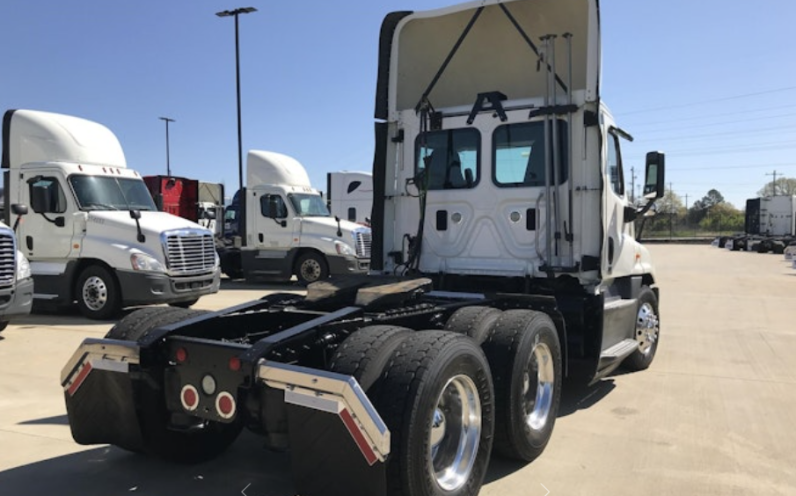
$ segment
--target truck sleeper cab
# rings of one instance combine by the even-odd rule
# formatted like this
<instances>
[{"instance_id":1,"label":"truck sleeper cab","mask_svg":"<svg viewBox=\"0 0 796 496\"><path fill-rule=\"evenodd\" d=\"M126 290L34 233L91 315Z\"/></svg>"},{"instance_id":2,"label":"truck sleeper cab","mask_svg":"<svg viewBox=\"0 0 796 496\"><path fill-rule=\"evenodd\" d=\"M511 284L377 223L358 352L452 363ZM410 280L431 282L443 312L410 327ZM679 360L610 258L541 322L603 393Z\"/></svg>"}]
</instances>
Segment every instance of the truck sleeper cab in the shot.
<instances>
[{"instance_id":1,"label":"truck sleeper cab","mask_svg":"<svg viewBox=\"0 0 796 496\"><path fill-rule=\"evenodd\" d=\"M644 215L664 190L664 155L656 151L647 155L643 208L632 206L623 189L621 141L631 137L617 126L599 97L599 13L597 0L510 0L501 2L473 2L429 12L389 14L382 25L376 103L371 272L367 277L340 278L309 284L306 296L277 294L208 315L173 309L145 309L124 319L102 340L87 339L61 372L72 435L81 444L110 443L134 451L180 460L206 459L222 452L245 426L262 435L272 449L290 448L296 492L305 496L364 494L473 496L479 492L492 453L528 463L542 454L553 433L564 379L593 383L622 365L633 371L649 368L656 354L660 329L659 295L650 254L634 237L633 219ZM98 415L120 420L116 423L98 422Z\"/></svg>"},{"instance_id":2,"label":"truck sleeper cab","mask_svg":"<svg viewBox=\"0 0 796 496\"><path fill-rule=\"evenodd\" d=\"M189 307L203 295L218 292L220 273L212 232L196 224L156 210L153 200L139 174L127 168L119 142L108 129L96 123L68 116L28 110L7 111L4 118L4 156L6 195L31 206L32 212L19 228L20 248L29 259L36 284L35 300L40 304L58 307L70 305L75 301L83 314L89 318L104 319L115 316L122 307L163 303Z\"/></svg>"}]
</instances>

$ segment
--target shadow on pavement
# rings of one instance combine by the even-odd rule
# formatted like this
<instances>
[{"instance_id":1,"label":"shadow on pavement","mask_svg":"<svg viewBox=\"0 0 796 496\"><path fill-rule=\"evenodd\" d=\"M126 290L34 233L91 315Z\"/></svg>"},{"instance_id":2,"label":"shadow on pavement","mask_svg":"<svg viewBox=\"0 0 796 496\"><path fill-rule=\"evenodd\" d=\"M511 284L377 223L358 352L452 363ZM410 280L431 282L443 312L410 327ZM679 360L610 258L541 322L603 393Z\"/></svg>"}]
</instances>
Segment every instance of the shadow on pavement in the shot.
<instances>
[{"instance_id":1,"label":"shadow on pavement","mask_svg":"<svg viewBox=\"0 0 796 496\"><path fill-rule=\"evenodd\" d=\"M289 455L269 452L262 448L256 435L244 433L228 452L215 460L196 465L180 465L129 453L113 447L102 447L26 465L0 472L0 493L6 495L112 496L117 495L142 495L238 496L244 488L249 496L293 496Z\"/></svg>"},{"instance_id":2,"label":"shadow on pavement","mask_svg":"<svg viewBox=\"0 0 796 496\"><path fill-rule=\"evenodd\" d=\"M558 417L564 417L572 414L578 411L587 409L594 405L607 396L615 387L614 380L609 378L601 381L591 386L588 386L582 383L566 382L562 390L561 402L559 408Z\"/></svg>"},{"instance_id":3,"label":"shadow on pavement","mask_svg":"<svg viewBox=\"0 0 796 496\"><path fill-rule=\"evenodd\" d=\"M19 425L68 425L68 415L60 415L58 416L51 417L20 422L19 421Z\"/></svg>"}]
</instances>

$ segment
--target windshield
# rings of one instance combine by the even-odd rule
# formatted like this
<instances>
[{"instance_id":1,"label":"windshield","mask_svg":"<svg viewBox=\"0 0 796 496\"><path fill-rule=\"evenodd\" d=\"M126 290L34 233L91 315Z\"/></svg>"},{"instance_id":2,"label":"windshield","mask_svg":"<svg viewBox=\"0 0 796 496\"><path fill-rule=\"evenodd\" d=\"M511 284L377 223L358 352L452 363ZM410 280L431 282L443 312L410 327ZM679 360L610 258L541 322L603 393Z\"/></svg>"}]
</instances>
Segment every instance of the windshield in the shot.
<instances>
[{"instance_id":1,"label":"windshield","mask_svg":"<svg viewBox=\"0 0 796 496\"><path fill-rule=\"evenodd\" d=\"M319 195L307 194L290 194L289 198L298 216L314 216L329 217L330 214L325 203Z\"/></svg>"},{"instance_id":2,"label":"windshield","mask_svg":"<svg viewBox=\"0 0 796 496\"><path fill-rule=\"evenodd\" d=\"M81 210L136 210L153 211L157 210L153 200L143 181L139 179L121 178L102 176L72 175L69 180Z\"/></svg>"}]
</instances>

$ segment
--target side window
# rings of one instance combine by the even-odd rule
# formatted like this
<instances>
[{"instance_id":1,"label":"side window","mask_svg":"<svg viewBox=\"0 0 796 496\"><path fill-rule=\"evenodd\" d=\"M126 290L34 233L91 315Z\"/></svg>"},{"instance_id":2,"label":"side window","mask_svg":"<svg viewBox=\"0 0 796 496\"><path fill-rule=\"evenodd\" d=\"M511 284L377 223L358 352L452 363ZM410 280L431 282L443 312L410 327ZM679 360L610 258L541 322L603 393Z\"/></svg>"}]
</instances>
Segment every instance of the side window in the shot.
<instances>
[{"instance_id":1,"label":"side window","mask_svg":"<svg viewBox=\"0 0 796 496\"><path fill-rule=\"evenodd\" d=\"M610 179L612 189L617 195L622 196L624 195L624 181L621 158L620 148L618 139L614 134L609 134L607 146L608 146L607 161L607 169Z\"/></svg>"},{"instance_id":2,"label":"side window","mask_svg":"<svg viewBox=\"0 0 796 496\"><path fill-rule=\"evenodd\" d=\"M284 201L280 195L264 194L260 199L261 214L265 217L278 218L287 218L287 208ZM273 213L271 210L273 208Z\"/></svg>"},{"instance_id":3,"label":"side window","mask_svg":"<svg viewBox=\"0 0 796 496\"><path fill-rule=\"evenodd\" d=\"M41 177L36 180L29 182L29 193L33 210L37 213L65 213L67 206L65 194L57 178L51 177Z\"/></svg>"},{"instance_id":4,"label":"side window","mask_svg":"<svg viewBox=\"0 0 796 496\"><path fill-rule=\"evenodd\" d=\"M428 190L434 190L472 188L479 182L480 176L479 168L480 156L480 134L476 129L468 128L427 132L418 136L416 143L416 172L427 171Z\"/></svg>"},{"instance_id":5,"label":"side window","mask_svg":"<svg viewBox=\"0 0 796 496\"><path fill-rule=\"evenodd\" d=\"M353 181L348 185L347 191L348 195L354 191L361 185L361 181Z\"/></svg>"},{"instance_id":6,"label":"side window","mask_svg":"<svg viewBox=\"0 0 796 496\"><path fill-rule=\"evenodd\" d=\"M348 208L348 220L352 222L355 222L356 220L356 208L352 207Z\"/></svg>"},{"instance_id":7,"label":"side window","mask_svg":"<svg viewBox=\"0 0 796 496\"><path fill-rule=\"evenodd\" d=\"M537 187L546 185L545 165L547 160L544 139L544 121L502 125L495 130L493 138L493 180L496 185L502 187ZM567 155L568 151L566 122L558 120L559 149L559 183L564 183L567 179ZM549 139L552 143L552 134Z\"/></svg>"}]
</instances>

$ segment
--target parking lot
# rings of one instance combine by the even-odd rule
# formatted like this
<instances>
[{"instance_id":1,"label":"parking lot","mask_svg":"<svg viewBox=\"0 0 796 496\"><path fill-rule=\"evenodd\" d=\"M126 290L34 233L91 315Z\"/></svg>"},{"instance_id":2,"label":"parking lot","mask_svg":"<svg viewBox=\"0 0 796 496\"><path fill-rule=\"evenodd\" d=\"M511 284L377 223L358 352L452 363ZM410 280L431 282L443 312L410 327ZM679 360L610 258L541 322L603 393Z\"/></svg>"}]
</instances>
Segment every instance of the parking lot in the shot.
<instances>
[{"instance_id":1,"label":"parking lot","mask_svg":"<svg viewBox=\"0 0 796 496\"><path fill-rule=\"evenodd\" d=\"M650 247L654 257L661 294L662 337L655 362L648 371L632 374L617 373L590 388L565 385L561 408L551 444L539 459L525 466L493 459L481 495L602 495L796 495L796 359L796 271L780 255L734 252L701 245L654 245ZM293 495L288 454L264 451L256 435L244 434L220 460L195 466L173 465L110 448L77 446L70 437L59 379L61 368L84 337L102 337L112 324L86 320L76 315L62 316L36 314L12 325L0 335L0 495L119 495L123 494L213 496L245 494L249 496ZM284 291L286 287L254 286L225 282L221 293L201 299L196 308L217 309L259 297L266 291Z\"/></svg>"}]
</instances>

